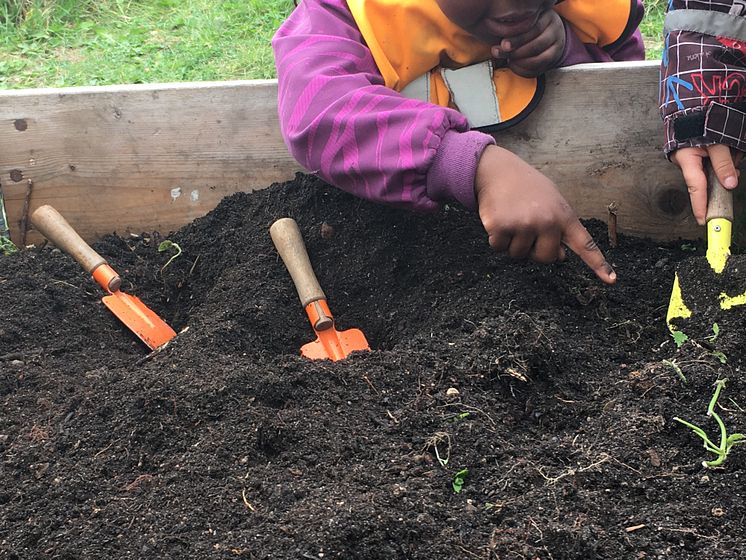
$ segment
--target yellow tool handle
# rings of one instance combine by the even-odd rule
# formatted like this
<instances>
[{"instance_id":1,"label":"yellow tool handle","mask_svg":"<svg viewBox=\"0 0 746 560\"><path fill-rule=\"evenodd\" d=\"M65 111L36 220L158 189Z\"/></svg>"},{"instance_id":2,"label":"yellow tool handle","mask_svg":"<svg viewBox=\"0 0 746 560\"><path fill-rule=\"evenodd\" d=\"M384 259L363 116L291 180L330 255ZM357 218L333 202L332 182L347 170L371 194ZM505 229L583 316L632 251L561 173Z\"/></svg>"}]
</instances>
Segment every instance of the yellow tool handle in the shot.
<instances>
[{"instance_id":1,"label":"yellow tool handle","mask_svg":"<svg viewBox=\"0 0 746 560\"><path fill-rule=\"evenodd\" d=\"M706 258L712 270L719 274L723 272L729 258L732 234L732 224L734 215L733 206L733 191L722 186L715 172L709 159L705 159L704 164L708 182L708 203L706 216L707 232L707 245ZM740 160L740 155L737 154L734 158L736 165Z\"/></svg>"},{"instance_id":2,"label":"yellow tool handle","mask_svg":"<svg viewBox=\"0 0 746 560\"><path fill-rule=\"evenodd\" d=\"M104 265L108 265L107 261L87 244L58 211L49 205L43 205L35 210L30 217L32 223L40 233L60 249L76 260L86 272L93 274L95 270ZM118 291L121 281L115 273L114 276L109 278L107 285L102 287L112 292Z\"/></svg>"},{"instance_id":3,"label":"yellow tool handle","mask_svg":"<svg viewBox=\"0 0 746 560\"><path fill-rule=\"evenodd\" d=\"M272 224L269 231L274 244L292 278L300 300L304 308L314 302L326 299L314 272L300 231L296 221L291 218L281 218Z\"/></svg>"}]
</instances>

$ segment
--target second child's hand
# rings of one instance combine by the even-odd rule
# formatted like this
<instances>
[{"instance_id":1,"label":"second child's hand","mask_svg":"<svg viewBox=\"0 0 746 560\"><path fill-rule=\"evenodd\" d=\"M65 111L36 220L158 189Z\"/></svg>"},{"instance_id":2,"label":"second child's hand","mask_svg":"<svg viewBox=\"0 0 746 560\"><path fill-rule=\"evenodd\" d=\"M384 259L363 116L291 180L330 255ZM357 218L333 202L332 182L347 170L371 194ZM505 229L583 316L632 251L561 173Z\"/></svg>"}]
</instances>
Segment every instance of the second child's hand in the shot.
<instances>
[{"instance_id":1,"label":"second child's hand","mask_svg":"<svg viewBox=\"0 0 746 560\"><path fill-rule=\"evenodd\" d=\"M738 151L734 153L729 146L722 144L715 144L707 146L681 148L672 153L671 160L680 167L689 192L693 215L699 225L705 225L708 200L708 181L703 161L708 158L720 182L726 189L734 189L738 184L738 172L735 167L740 163L743 153Z\"/></svg>"},{"instance_id":2,"label":"second child's hand","mask_svg":"<svg viewBox=\"0 0 746 560\"><path fill-rule=\"evenodd\" d=\"M488 146L483 153L478 166L475 184L480 219L488 235L490 245L498 252L505 252L515 258L528 258L541 263L551 263L565 259L565 245L578 255L604 283L613 284L616 280L616 274L591 236L581 223L573 210L551 180L513 153L497 146Z\"/></svg>"}]
</instances>

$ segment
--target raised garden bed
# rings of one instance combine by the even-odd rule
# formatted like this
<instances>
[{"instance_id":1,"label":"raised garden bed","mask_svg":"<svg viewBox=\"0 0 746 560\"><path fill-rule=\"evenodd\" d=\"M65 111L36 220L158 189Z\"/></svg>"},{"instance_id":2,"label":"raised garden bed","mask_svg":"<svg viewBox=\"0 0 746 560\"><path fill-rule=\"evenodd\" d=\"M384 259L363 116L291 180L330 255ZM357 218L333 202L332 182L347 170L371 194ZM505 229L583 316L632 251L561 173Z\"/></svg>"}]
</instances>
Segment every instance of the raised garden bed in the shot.
<instances>
[{"instance_id":1,"label":"raised garden bed","mask_svg":"<svg viewBox=\"0 0 746 560\"><path fill-rule=\"evenodd\" d=\"M716 424L704 415L716 379L728 377L719 412L730 430L746 429L742 310L721 318L718 338L677 348L666 329L664 317L676 262L703 252L700 243L656 242L620 235L618 247L609 248L604 221L588 224L620 276L616 287L602 286L575 257L553 267L516 263L491 253L477 217L456 207L428 217L368 204L301 175L292 182L224 199L216 209L171 234L150 231L104 237L95 246L125 277L125 289L138 295L183 333L154 356L100 304L101 292L69 257L46 246L0 259L0 473L0 555L4 558L232 558L271 559L736 558L745 550L744 449L735 448L721 469L704 469L700 461L712 458L692 432L672 419L677 415L717 434ZM313 264L341 328L362 328L374 349L340 362L310 362L298 354L312 334L288 276L269 239L268 226L283 215L296 218L303 232ZM169 255L156 250L165 237L179 244L184 253L163 270Z\"/></svg>"}]
</instances>

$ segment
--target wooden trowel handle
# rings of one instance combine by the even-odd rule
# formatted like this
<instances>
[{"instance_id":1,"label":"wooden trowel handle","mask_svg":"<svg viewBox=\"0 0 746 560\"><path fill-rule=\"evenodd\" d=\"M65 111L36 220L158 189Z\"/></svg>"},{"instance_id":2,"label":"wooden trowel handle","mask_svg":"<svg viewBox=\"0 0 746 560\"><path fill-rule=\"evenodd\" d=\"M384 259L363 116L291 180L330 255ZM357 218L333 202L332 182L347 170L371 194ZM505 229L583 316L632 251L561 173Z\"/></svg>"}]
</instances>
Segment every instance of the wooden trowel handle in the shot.
<instances>
[{"instance_id":1,"label":"wooden trowel handle","mask_svg":"<svg viewBox=\"0 0 746 560\"><path fill-rule=\"evenodd\" d=\"M709 188L706 221L721 218L732 222L734 217L733 204L733 191L722 186L709 160L705 160L705 166Z\"/></svg>"},{"instance_id":2,"label":"wooden trowel handle","mask_svg":"<svg viewBox=\"0 0 746 560\"><path fill-rule=\"evenodd\" d=\"M296 221L291 218L281 218L272 224L269 231L274 244L292 278L302 304L304 308L315 301L327 299L319 284L313 269L300 231Z\"/></svg>"},{"instance_id":3,"label":"wooden trowel handle","mask_svg":"<svg viewBox=\"0 0 746 560\"><path fill-rule=\"evenodd\" d=\"M88 245L57 210L49 205L43 205L36 209L30 216L31 221L39 232L60 249L68 254L79 263L84 270L91 274L102 265L108 265L107 261ZM109 288L118 288L118 286L110 286Z\"/></svg>"},{"instance_id":4,"label":"wooden trowel handle","mask_svg":"<svg viewBox=\"0 0 746 560\"><path fill-rule=\"evenodd\" d=\"M722 218L732 222L734 218L733 203L733 191L723 187L718 178L712 166L710 159L705 159L704 164L708 182L708 203L706 219L708 222L712 219ZM731 154L734 165L738 168L742 161L744 156L744 152L737 150L731 149Z\"/></svg>"}]
</instances>

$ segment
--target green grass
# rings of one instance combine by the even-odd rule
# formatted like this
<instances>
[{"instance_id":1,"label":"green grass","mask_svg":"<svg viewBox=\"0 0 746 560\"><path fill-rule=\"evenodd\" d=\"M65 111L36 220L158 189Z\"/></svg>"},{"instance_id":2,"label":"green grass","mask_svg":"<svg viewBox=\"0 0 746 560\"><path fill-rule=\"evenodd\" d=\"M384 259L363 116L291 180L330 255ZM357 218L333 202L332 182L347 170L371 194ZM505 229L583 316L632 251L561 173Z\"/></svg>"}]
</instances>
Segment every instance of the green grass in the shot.
<instances>
[{"instance_id":1,"label":"green grass","mask_svg":"<svg viewBox=\"0 0 746 560\"><path fill-rule=\"evenodd\" d=\"M0 89L114 84L271 78L275 76L270 39L275 30L293 9L293 0L0 0ZM648 58L659 58L661 51L660 33L666 0L647 0L647 16L642 26L649 52Z\"/></svg>"},{"instance_id":2,"label":"green grass","mask_svg":"<svg viewBox=\"0 0 746 560\"><path fill-rule=\"evenodd\" d=\"M0 0L0 88L57 87L106 84L270 78L274 76L273 58L269 44L271 36L293 8L293 0Z\"/></svg>"},{"instance_id":3,"label":"green grass","mask_svg":"<svg viewBox=\"0 0 746 560\"><path fill-rule=\"evenodd\" d=\"M659 59L661 56L663 43L662 32L667 0L644 0L646 9L646 13L640 27L645 42L647 59Z\"/></svg>"}]
</instances>

